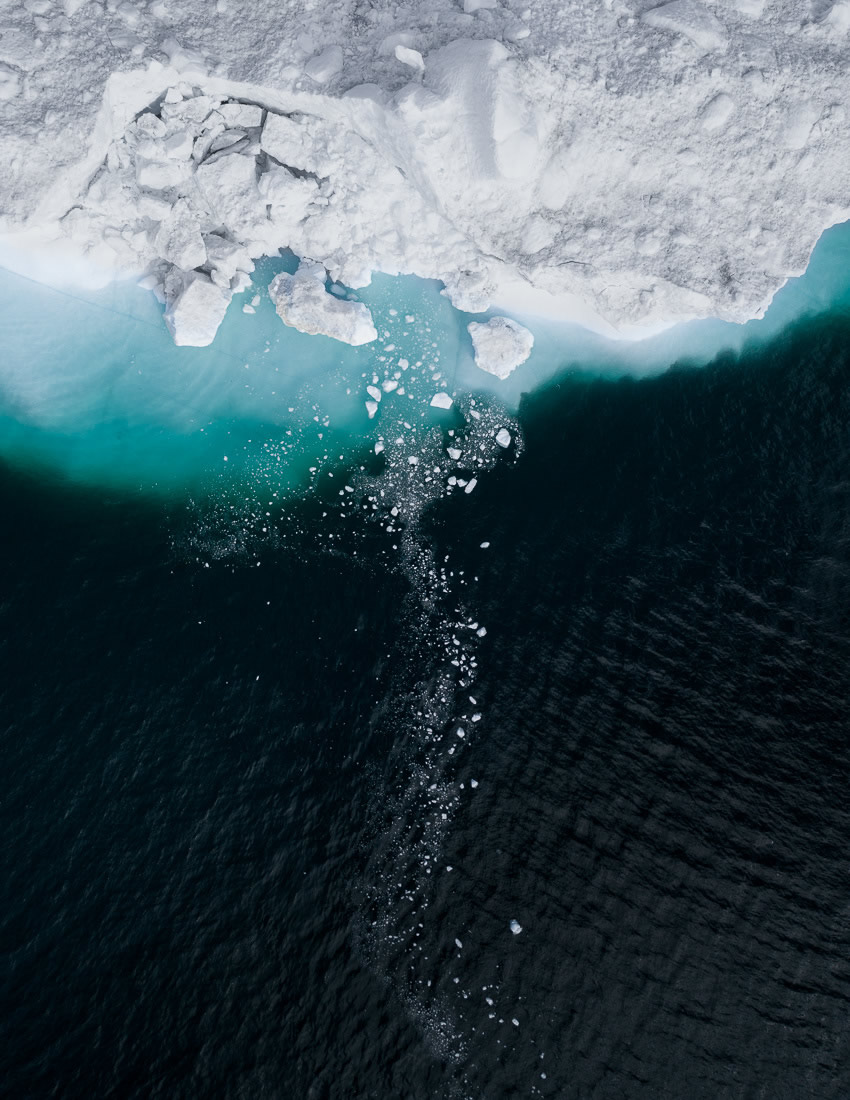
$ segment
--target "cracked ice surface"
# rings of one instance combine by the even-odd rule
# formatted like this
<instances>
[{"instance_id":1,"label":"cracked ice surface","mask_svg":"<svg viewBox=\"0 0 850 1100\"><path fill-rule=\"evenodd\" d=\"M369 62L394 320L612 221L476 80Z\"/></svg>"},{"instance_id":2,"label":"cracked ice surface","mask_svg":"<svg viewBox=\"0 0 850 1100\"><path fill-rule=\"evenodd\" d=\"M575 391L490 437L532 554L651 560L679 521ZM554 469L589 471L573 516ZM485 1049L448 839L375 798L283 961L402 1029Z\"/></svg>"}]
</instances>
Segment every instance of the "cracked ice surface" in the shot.
<instances>
[{"instance_id":1,"label":"cracked ice surface","mask_svg":"<svg viewBox=\"0 0 850 1100\"><path fill-rule=\"evenodd\" d=\"M812 6L805 0L732 0L721 5L690 1L521 4L402 1L390 12L345 0L314 6L236 0L134 3L39 0L39 4L7 5L0 16L0 230L4 235L3 262L49 279L142 276L166 303L172 320L185 313L203 340L214 330L221 302L246 287L254 259L287 247L350 287L364 286L375 271L439 278L456 306L475 313L493 304L581 321L603 332L709 315L739 321L762 313L778 286L803 270L821 230L850 216L846 175L846 129L850 97L847 0ZM197 312L202 299L211 303L206 326Z\"/></svg>"}]
</instances>

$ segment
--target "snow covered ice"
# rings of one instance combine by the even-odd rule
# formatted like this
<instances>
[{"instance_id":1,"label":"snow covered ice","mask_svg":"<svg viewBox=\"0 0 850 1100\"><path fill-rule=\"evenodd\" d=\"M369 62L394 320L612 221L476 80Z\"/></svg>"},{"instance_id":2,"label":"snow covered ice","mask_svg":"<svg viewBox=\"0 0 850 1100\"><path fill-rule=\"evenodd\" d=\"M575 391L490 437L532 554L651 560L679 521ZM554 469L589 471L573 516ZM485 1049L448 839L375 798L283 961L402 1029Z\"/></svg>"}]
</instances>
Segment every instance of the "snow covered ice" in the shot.
<instances>
[{"instance_id":1,"label":"snow covered ice","mask_svg":"<svg viewBox=\"0 0 850 1100\"><path fill-rule=\"evenodd\" d=\"M847 51L850 11L847 0L813 6L806 0L739 0L721 5L682 0L658 4L550 2L531 8L488 0L402 0L392 11L339 0L318 7L190 0L180 4L41 0L5 8L0 20L0 231L3 263L54 280L141 278L165 301L177 339L208 341L224 299L244 291L256 260L284 248L321 265L345 287L365 287L375 271L440 279L456 307L475 314L490 308L576 320L600 332L630 334L687 318L708 317L739 321L762 314L779 286L802 271L822 230L848 217L845 138L850 102Z\"/></svg>"}]
</instances>

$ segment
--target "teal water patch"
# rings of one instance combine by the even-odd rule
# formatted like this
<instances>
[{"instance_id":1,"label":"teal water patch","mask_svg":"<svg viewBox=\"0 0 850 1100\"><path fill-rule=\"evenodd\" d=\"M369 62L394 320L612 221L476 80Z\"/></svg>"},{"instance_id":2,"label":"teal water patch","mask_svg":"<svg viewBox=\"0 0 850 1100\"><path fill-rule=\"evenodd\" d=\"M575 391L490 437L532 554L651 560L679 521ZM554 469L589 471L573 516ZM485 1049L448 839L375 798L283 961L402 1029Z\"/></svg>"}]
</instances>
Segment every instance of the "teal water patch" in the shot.
<instances>
[{"instance_id":1,"label":"teal water patch","mask_svg":"<svg viewBox=\"0 0 850 1100\"><path fill-rule=\"evenodd\" d=\"M776 294L764 317L741 324L711 319L682 323L642 340L612 340L577 325L557 323L532 317L517 317L535 333L535 345L529 360L503 384L500 393L505 402L514 407L522 394L548 382L561 369L575 369L598 376L619 377L627 373L641 377L655 375L680 362L703 366L725 352L740 355L759 349L799 320L825 312L850 312L850 223L842 223L827 230L820 238L804 275L789 280ZM460 384L474 385L476 372L465 360L457 378Z\"/></svg>"},{"instance_id":2,"label":"teal water patch","mask_svg":"<svg viewBox=\"0 0 850 1100\"><path fill-rule=\"evenodd\" d=\"M429 407L435 392L494 395L508 410L517 408L520 396L570 368L605 376L655 374L682 360L703 364L725 350L739 354L772 338L801 316L850 308L850 223L824 233L805 275L782 288L764 318L741 326L717 321L691 322L642 341L614 341L573 325L525 319L536 335L533 354L507 381L499 381L475 367L466 325L476 317L454 310L436 281L377 275L370 286L352 294L370 307L379 335L377 342L356 349L325 337L306 336L280 323L265 289L275 273L296 264L294 256L258 263L253 287L236 299L210 348L176 348L162 321L162 309L151 295L128 282L99 291L64 292L0 270L2 365L0 369L0 458L27 467L41 467L77 481L165 492L202 491L233 479L254 478L259 470L283 492L307 486L325 465L345 460L381 440L451 422L451 415ZM365 406L379 389L379 410L371 420Z\"/></svg>"},{"instance_id":3,"label":"teal water patch","mask_svg":"<svg viewBox=\"0 0 850 1100\"><path fill-rule=\"evenodd\" d=\"M380 335L377 342L357 349L328 338L307 336L281 324L265 289L275 273L298 263L291 257L258 264L254 287L236 299L210 348L176 348L162 320L162 310L152 295L131 284L114 284L100 291L67 293L0 270L0 293L5 304L0 323L4 352L0 380L0 456L19 465L48 468L76 481L136 487L164 492L217 486L219 478L273 471L283 490L307 484L323 464L339 460L376 439L397 421L430 425L445 415L430 409L430 398L455 375L440 366L447 345L456 346L451 306L435 285L412 280L377 279L368 297ZM366 408L367 387L388 380L396 389L384 392L381 416L371 421Z\"/></svg>"}]
</instances>

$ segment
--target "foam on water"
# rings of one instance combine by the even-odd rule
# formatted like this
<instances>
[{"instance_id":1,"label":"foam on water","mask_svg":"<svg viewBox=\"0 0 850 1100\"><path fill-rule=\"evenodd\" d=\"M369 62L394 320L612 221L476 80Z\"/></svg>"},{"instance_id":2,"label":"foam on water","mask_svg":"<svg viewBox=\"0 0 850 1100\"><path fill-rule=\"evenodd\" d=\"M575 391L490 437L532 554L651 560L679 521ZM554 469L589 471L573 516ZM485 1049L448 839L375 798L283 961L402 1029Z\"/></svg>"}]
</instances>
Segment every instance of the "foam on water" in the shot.
<instances>
[{"instance_id":1,"label":"foam on water","mask_svg":"<svg viewBox=\"0 0 850 1100\"><path fill-rule=\"evenodd\" d=\"M683 359L699 363L771 338L796 317L850 304L846 259L850 246L850 224L825 233L804 276L785 285L764 318L742 326L716 321L690 322L641 341L614 341L575 326L524 318L537 338L530 359L505 381L497 381L475 367L466 326L473 317L454 310L435 282L380 276L355 296L370 307L380 336L376 343L354 348L323 337L309 337L280 324L265 289L276 271L294 268L294 257L259 264L253 287L233 305L210 348L175 348L162 322L161 309L149 293L127 283L69 294L0 269L2 364L0 368L0 457L18 464L42 465L76 480L168 492L218 482L225 460L250 478L271 445L277 449L277 476L281 489L303 488L330 449L343 452L381 438L388 405L422 418L436 389L456 394L492 391L507 408L517 408L520 396L570 367L605 375L654 374ZM397 375L400 388L386 394L376 418L369 420L366 387ZM252 314L240 309L260 297Z\"/></svg>"}]
</instances>

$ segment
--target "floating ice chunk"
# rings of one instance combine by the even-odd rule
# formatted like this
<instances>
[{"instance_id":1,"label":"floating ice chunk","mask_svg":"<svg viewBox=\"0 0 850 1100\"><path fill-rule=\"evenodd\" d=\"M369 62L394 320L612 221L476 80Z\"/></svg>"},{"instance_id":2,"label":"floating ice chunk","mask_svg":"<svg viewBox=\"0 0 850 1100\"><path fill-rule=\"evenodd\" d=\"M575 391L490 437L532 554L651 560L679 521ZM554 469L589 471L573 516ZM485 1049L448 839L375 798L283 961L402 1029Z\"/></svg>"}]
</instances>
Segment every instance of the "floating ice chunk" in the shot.
<instances>
[{"instance_id":1,"label":"floating ice chunk","mask_svg":"<svg viewBox=\"0 0 850 1100\"><path fill-rule=\"evenodd\" d=\"M378 403L372 400L366 400L365 405L369 419L373 419L378 411ZM377 450L377 443L376 446L376 453L380 453ZM381 446L381 450L383 450L383 446Z\"/></svg>"},{"instance_id":2,"label":"floating ice chunk","mask_svg":"<svg viewBox=\"0 0 850 1100\"><path fill-rule=\"evenodd\" d=\"M510 929L513 934L516 935L520 934L522 931L522 926L514 918L510 922Z\"/></svg>"},{"instance_id":3,"label":"floating ice chunk","mask_svg":"<svg viewBox=\"0 0 850 1100\"><path fill-rule=\"evenodd\" d=\"M461 449L454 447L447 447L447 453L450 458L455 461L460 460L462 453Z\"/></svg>"},{"instance_id":4,"label":"floating ice chunk","mask_svg":"<svg viewBox=\"0 0 850 1100\"><path fill-rule=\"evenodd\" d=\"M473 789L477 788L479 784L477 780L473 779L470 780L470 785Z\"/></svg>"},{"instance_id":5,"label":"floating ice chunk","mask_svg":"<svg viewBox=\"0 0 850 1100\"><path fill-rule=\"evenodd\" d=\"M204 274L193 271L186 274L176 290L171 289L165 315L165 321L177 345L202 347L211 344L229 305L231 294L215 284Z\"/></svg>"},{"instance_id":6,"label":"floating ice chunk","mask_svg":"<svg viewBox=\"0 0 850 1100\"><path fill-rule=\"evenodd\" d=\"M462 949L462 942L459 938L455 938L455 943L458 948Z\"/></svg>"},{"instance_id":7,"label":"floating ice chunk","mask_svg":"<svg viewBox=\"0 0 850 1100\"><path fill-rule=\"evenodd\" d=\"M374 401L379 403L382 397L382 393L380 389L373 385L368 385L366 388L369 395Z\"/></svg>"},{"instance_id":8,"label":"floating ice chunk","mask_svg":"<svg viewBox=\"0 0 850 1100\"><path fill-rule=\"evenodd\" d=\"M430 406L433 407L446 410L452 407L453 401L451 397L445 392L442 391L435 394L430 401Z\"/></svg>"},{"instance_id":9,"label":"floating ice chunk","mask_svg":"<svg viewBox=\"0 0 850 1100\"><path fill-rule=\"evenodd\" d=\"M464 488L464 492L467 494L471 493L477 485L477 478L473 477L469 481Z\"/></svg>"},{"instance_id":10,"label":"floating ice chunk","mask_svg":"<svg viewBox=\"0 0 850 1100\"><path fill-rule=\"evenodd\" d=\"M361 303L337 299L325 290L326 271L320 263L302 262L293 276L283 272L275 277L269 287L269 294L281 319L288 325L308 334L322 334L355 346L371 342L378 337L368 308Z\"/></svg>"},{"instance_id":11,"label":"floating ice chunk","mask_svg":"<svg viewBox=\"0 0 850 1100\"><path fill-rule=\"evenodd\" d=\"M472 322L467 326L473 342L476 366L503 380L509 376L513 370L527 359L533 346L534 338L530 331L509 318L499 316L491 318L487 323Z\"/></svg>"},{"instance_id":12,"label":"floating ice chunk","mask_svg":"<svg viewBox=\"0 0 850 1100\"><path fill-rule=\"evenodd\" d=\"M383 452L385 448L384 442L382 440L378 440L374 446L374 451L376 455L377 455Z\"/></svg>"},{"instance_id":13,"label":"floating ice chunk","mask_svg":"<svg viewBox=\"0 0 850 1100\"><path fill-rule=\"evenodd\" d=\"M343 63L343 52L340 46L332 44L310 59L304 67L305 74L316 83L325 84L342 71Z\"/></svg>"},{"instance_id":14,"label":"floating ice chunk","mask_svg":"<svg viewBox=\"0 0 850 1100\"><path fill-rule=\"evenodd\" d=\"M503 448L509 447L511 443L511 434L507 429L502 428L496 433L495 440L497 445Z\"/></svg>"},{"instance_id":15,"label":"floating ice chunk","mask_svg":"<svg viewBox=\"0 0 850 1100\"><path fill-rule=\"evenodd\" d=\"M683 35L704 51L725 50L728 42L726 29L722 23L697 0L672 0L672 2L650 9L641 16L642 21L652 27Z\"/></svg>"},{"instance_id":16,"label":"floating ice chunk","mask_svg":"<svg viewBox=\"0 0 850 1100\"><path fill-rule=\"evenodd\" d=\"M489 548L490 547L490 543L489 541L485 541L480 544L480 548L485 549Z\"/></svg>"}]
</instances>

